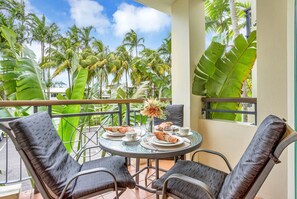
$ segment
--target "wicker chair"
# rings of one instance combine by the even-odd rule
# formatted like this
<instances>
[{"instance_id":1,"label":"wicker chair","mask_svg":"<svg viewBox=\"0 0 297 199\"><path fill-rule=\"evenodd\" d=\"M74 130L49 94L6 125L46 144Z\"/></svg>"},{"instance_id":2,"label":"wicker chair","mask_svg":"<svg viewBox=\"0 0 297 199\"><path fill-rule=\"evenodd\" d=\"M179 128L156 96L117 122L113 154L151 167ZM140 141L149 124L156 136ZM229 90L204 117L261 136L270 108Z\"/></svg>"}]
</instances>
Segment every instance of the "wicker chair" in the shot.
<instances>
[{"instance_id":1,"label":"wicker chair","mask_svg":"<svg viewBox=\"0 0 297 199\"><path fill-rule=\"evenodd\" d=\"M297 133L282 120L275 116L270 115L262 122L245 152L238 163L233 170L225 156L220 153L214 151L201 149L194 153L192 157L192 161L179 161L164 175L159 179L154 181L152 185L155 188L159 190L158 193L163 195L164 199L170 196L174 198L191 199L204 199L209 198L213 199L217 198L222 199L240 199L244 198L249 199L253 199L257 193L275 164L280 163L279 158L283 150L291 143L297 141ZM229 174L211 167L193 161L193 157L199 152L204 152L219 156L225 161L230 171Z\"/></svg>"},{"instance_id":2,"label":"wicker chair","mask_svg":"<svg viewBox=\"0 0 297 199\"><path fill-rule=\"evenodd\" d=\"M126 166L125 159L117 156L103 158L96 160L86 162L81 165L73 158L69 155L65 148L52 123L51 117L45 112L40 112L30 116L15 120L9 123L10 127L0 123L0 129L6 132L10 137L25 164L42 196L46 199L53 198L86 198L112 191L116 191L116 199L126 190L126 188L135 188L135 182L129 173Z\"/></svg>"}]
</instances>

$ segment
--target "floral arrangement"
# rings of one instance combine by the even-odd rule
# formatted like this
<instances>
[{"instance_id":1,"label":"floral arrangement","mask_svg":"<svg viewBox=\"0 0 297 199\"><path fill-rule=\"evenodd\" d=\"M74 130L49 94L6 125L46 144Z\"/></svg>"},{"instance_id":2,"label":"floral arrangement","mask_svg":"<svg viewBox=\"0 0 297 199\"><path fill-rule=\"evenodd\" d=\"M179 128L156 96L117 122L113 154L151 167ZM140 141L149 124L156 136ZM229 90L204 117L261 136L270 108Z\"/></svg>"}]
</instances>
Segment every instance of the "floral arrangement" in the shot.
<instances>
[{"instance_id":1,"label":"floral arrangement","mask_svg":"<svg viewBox=\"0 0 297 199\"><path fill-rule=\"evenodd\" d=\"M156 99L148 99L146 100L145 100L143 109L140 113L145 116L147 116L151 118L157 117L158 118L164 119L165 117L164 108L165 110L166 104Z\"/></svg>"}]
</instances>

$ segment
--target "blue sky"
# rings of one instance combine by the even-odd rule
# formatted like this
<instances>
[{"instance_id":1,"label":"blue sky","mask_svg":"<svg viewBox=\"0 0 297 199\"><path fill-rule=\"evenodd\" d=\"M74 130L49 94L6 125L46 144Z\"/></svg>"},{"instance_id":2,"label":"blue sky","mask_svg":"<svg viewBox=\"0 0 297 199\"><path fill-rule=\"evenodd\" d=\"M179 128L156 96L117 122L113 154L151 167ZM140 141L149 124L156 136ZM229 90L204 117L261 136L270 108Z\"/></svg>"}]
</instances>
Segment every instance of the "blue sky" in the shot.
<instances>
[{"instance_id":1,"label":"blue sky","mask_svg":"<svg viewBox=\"0 0 297 199\"><path fill-rule=\"evenodd\" d=\"M113 50L119 45L121 44L124 34L131 29L133 29L138 33L139 37L145 37L145 46L155 49L159 47L164 39L169 35L171 28L171 17L155 10L144 6L132 0L26 0L27 6L29 11L34 12L40 15L44 14L49 21L57 23L62 32L66 32L69 27L75 24L80 27L93 25L97 31L92 32L95 37L101 40Z\"/></svg>"}]
</instances>

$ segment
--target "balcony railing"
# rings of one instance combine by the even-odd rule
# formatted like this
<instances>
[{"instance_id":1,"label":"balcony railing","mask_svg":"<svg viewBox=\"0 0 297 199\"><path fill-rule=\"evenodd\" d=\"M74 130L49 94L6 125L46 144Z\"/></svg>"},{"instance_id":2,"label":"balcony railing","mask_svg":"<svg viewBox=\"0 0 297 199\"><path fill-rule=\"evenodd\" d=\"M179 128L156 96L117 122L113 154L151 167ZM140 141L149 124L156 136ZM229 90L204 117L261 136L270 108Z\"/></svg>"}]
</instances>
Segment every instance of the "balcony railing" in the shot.
<instances>
[{"instance_id":1,"label":"balcony railing","mask_svg":"<svg viewBox=\"0 0 297 199\"><path fill-rule=\"evenodd\" d=\"M71 139L66 141L63 132L60 136L65 145L71 145L71 155L76 156L79 150L83 148L98 145L98 138L103 132L103 126L108 125L128 125L132 126L145 124L146 120L140 113L141 104L143 104L144 99L125 99L121 100L59 100L37 101L0 101L0 109L7 109L12 112L23 112L19 110L26 110L26 113L32 114L41 111L47 111L52 118L54 124L58 127L59 123L64 122L72 123L68 119L74 117L79 118L79 126L70 126L74 129L71 133ZM24 166L8 136L6 137L0 142L0 185L26 181L30 179ZM84 156L83 161L101 157L105 153L97 148L88 150ZM81 107L79 112L58 113L57 110L74 105ZM8 122L19 117L5 117L0 115L0 122ZM31 187L29 182L26 182L23 190L29 189ZM161 101L172 101L168 98L165 98Z\"/></svg>"},{"instance_id":2,"label":"balcony railing","mask_svg":"<svg viewBox=\"0 0 297 199\"><path fill-rule=\"evenodd\" d=\"M202 98L202 103L203 101L204 105L202 109L202 113L204 114L206 119L212 119L211 116L212 113L232 113L241 115L242 120L240 121L245 122L247 122L252 124L257 125L257 98ZM212 106L213 103L234 103L241 104L243 108L240 110L235 110L217 109L213 109Z\"/></svg>"}]
</instances>

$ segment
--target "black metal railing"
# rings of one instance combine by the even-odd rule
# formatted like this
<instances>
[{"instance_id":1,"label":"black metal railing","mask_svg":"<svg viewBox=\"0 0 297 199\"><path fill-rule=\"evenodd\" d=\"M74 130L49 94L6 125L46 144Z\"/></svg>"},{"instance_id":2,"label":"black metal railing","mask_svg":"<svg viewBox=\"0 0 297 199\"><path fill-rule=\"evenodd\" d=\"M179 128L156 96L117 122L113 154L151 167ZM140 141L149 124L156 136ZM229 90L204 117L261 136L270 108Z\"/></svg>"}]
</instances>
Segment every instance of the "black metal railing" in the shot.
<instances>
[{"instance_id":1,"label":"black metal railing","mask_svg":"<svg viewBox=\"0 0 297 199\"><path fill-rule=\"evenodd\" d=\"M68 100L26 101L0 101L0 109L7 109L11 112L15 112L22 107L29 115L41 111L47 111L52 118L57 127L61 121L68 122L69 118L78 117L80 120L80 126L72 126L74 130L71 135L71 140L64 140L63 132L60 136L65 144L71 144L71 155L76 156L79 150L83 148L98 145L98 138L103 132L103 126L112 125L128 125L133 126L138 125L142 125L146 122L146 118L141 115L140 112L141 104L143 104L144 99L134 99L112 100ZM8 136L5 136L1 142L0 140L0 186L7 184L25 181L26 185L21 189L25 190L31 188L30 184L27 180L30 178L22 162ZM71 113L59 113L56 111L59 106L80 105L80 111ZM98 158L102 156L102 151L99 149L91 149L85 155L82 161ZM19 117L5 117L0 114L0 122L8 122ZM165 98L160 100L169 102L172 100Z\"/></svg>"},{"instance_id":2,"label":"black metal railing","mask_svg":"<svg viewBox=\"0 0 297 199\"><path fill-rule=\"evenodd\" d=\"M257 125L257 98L202 98L202 101L204 105L202 109L202 113L204 114L206 119L213 119L212 117L212 113L228 113L239 114L243 116L242 118L244 118L244 115L250 115L254 117L253 122L249 121L244 121L242 122L247 122ZM212 108L212 104L214 103L228 103L247 104L248 106L248 110L243 110L239 109L235 110L219 109L216 109Z\"/></svg>"}]
</instances>

